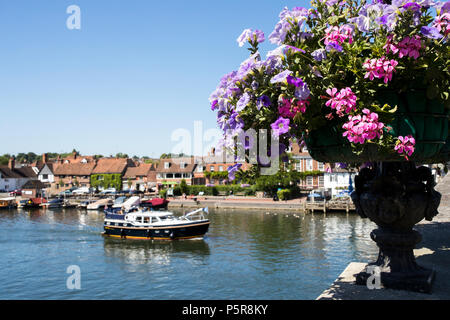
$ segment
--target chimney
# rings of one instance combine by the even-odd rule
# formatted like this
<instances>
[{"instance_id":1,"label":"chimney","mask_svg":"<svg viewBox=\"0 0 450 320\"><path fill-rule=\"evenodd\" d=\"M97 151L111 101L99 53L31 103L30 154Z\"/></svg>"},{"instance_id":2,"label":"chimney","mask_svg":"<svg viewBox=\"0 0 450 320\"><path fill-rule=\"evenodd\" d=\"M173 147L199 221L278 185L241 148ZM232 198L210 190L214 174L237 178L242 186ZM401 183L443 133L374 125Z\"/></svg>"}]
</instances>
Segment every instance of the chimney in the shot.
<instances>
[{"instance_id":1,"label":"chimney","mask_svg":"<svg viewBox=\"0 0 450 320\"><path fill-rule=\"evenodd\" d=\"M48 154L44 153L42 155L42 161L44 164L47 163L47 155Z\"/></svg>"},{"instance_id":2,"label":"chimney","mask_svg":"<svg viewBox=\"0 0 450 320\"><path fill-rule=\"evenodd\" d=\"M213 148L215 147L211 148L211 156L215 156L215 148Z\"/></svg>"},{"instance_id":3,"label":"chimney","mask_svg":"<svg viewBox=\"0 0 450 320\"><path fill-rule=\"evenodd\" d=\"M77 152L75 151L73 151L73 158L76 159L77 157Z\"/></svg>"},{"instance_id":4,"label":"chimney","mask_svg":"<svg viewBox=\"0 0 450 320\"><path fill-rule=\"evenodd\" d=\"M8 168L11 170L13 170L15 167L15 161L14 157L11 157L9 160L8 164Z\"/></svg>"}]
</instances>

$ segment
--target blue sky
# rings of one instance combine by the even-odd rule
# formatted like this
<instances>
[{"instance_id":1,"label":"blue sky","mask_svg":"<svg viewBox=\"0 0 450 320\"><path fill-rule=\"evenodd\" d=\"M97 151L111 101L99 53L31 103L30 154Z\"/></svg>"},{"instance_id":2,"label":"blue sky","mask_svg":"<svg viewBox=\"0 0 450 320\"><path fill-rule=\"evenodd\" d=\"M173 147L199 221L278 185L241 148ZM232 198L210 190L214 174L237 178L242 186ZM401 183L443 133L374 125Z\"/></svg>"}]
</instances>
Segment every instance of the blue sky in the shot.
<instances>
[{"instance_id":1,"label":"blue sky","mask_svg":"<svg viewBox=\"0 0 450 320\"><path fill-rule=\"evenodd\" d=\"M210 110L208 99L222 75L236 69L248 55L248 50L238 47L236 40L244 28L262 29L268 38L278 20L278 15L283 7L310 6L308 1L238 0L219 1L193 0L152 1L148 0L71 0L51 0L31 1L0 1L0 62L0 154L26 152L69 152L74 148L85 154L102 154L106 156L122 152L132 155L158 157L162 153L171 151L176 142L170 140L172 132L181 127L193 132L194 121L203 121L203 129L216 128L215 113ZM66 10L69 5L78 5L81 10L81 30L69 30L66 26L67 15ZM260 48L263 55L276 47L267 40Z\"/></svg>"}]
</instances>

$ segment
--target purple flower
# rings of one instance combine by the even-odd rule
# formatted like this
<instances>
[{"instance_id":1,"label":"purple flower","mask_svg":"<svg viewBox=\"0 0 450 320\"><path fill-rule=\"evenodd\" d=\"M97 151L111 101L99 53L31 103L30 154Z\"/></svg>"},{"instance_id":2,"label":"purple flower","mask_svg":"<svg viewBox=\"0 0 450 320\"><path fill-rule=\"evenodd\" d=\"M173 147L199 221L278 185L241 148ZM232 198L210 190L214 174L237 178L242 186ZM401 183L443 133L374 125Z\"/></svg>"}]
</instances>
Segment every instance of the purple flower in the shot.
<instances>
[{"instance_id":1,"label":"purple flower","mask_svg":"<svg viewBox=\"0 0 450 320\"><path fill-rule=\"evenodd\" d=\"M290 121L288 118L284 118L280 116L275 122L271 124L272 132L273 135L277 137L288 132L289 130L289 125Z\"/></svg>"},{"instance_id":2,"label":"purple flower","mask_svg":"<svg viewBox=\"0 0 450 320\"><path fill-rule=\"evenodd\" d=\"M317 61L321 61L325 59L326 59L326 50L324 49L317 49L311 53L312 57Z\"/></svg>"},{"instance_id":3,"label":"purple flower","mask_svg":"<svg viewBox=\"0 0 450 320\"><path fill-rule=\"evenodd\" d=\"M288 75L286 79L288 84L293 85L296 87L303 86L304 84L304 83L301 78L297 78L290 75Z\"/></svg>"},{"instance_id":4,"label":"purple flower","mask_svg":"<svg viewBox=\"0 0 450 320\"><path fill-rule=\"evenodd\" d=\"M403 7L404 9L409 10L416 11L414 12L420 11L421 7L420 5L414 2L410 2L403 5Z\"/></svg>"},{"instance_id":5,"label":"purple flower","mask_svg":"<svg viewBox=\"0 0 450 320\"><path fill-rule=\"evenodd\" d=\"M265 95L263 95L257 99L257 109L260 110L262 106L267 107L271 105L271 101L269 97Z\"/></svg>"},{"instance_id":6,"label":"purple flower","mask_svg":"<svg viewBox=\"0 0 450 320\"><path fill-rule=\"evenodd\" d=\"M325 48L327 52L329 52L333 50L340 52L342 52L343 49L342 46L337 43L333 42L329 42L326 46L326 48Z\"/></svg>"},{"instance_id":7,"label":"purple flower","mask_svg":"<svg viewBox=\"0 0 450 320\"><path fill-rule=\"evenodd\" d=\"M215 111L213 110L217 109L218 100L214 100L211 105L211 110Z\"/></svg>"},{"instance_id":8,"label":"purple flower","mask_svg":"<svg viewBox=\"0 0 450 320\"><path fill-rule=\"evenodd\" d=\"M237 41L240 47L242 47L247 41L250 42L255 42L260 43L265 41L264 33L260 30L245 29L242 33L237 39Z\"/></svg>"},{"instance_id":9,"label":"purple flower","mask_svg":"<svg viewBox=\"0 0 450 320\"><path fill-rule=\"evenodd\" d=\"M231 182L232 181L235 179L235 175L238 170L239 170L242 165L241 163L237 163L227 168L228 174L228 178Z\"/></svg>"},{"instance_id":10,"label":"purple flower","mask_svg":"<svg viewBox=\"0 0 450 320\"><path fill-rule=\"evenodd\" d=\"M294 96L298 98L300 100L307 100L310 95L310 91L307 84L305 83L303 83L303 84L295 89Z\"/></svg>"},{"instance_id":11,"label":"purple flower","mask_svg":"<svg viewBox=\"0 0 450 320\"><path fill-rule=\"evenodd\" d=\"M239 112L243 110L248 104L249 103L251 98L249 94L246 91L238 101L236 107L236 111Z\"/></svg>"},{"instance_id":12,"label":"purple flower","mask_svg":"<svg viewBox=\"0 0 450 320\"><path fill-rule=\"evenodd\" d=\"M432 39L439 39L443 37L443 36L439 31L438 29L434 27L424 26L422 27L421 28L421 32L424 36L429 38Z\"/></svg>"},{"instance_id":13,"label":"purple flower","mask_svg":"<svg viewBox=\"0 0 450 320\"><path fill-rule=\"evenodd\" d=\"M272 78L270 81L270 83L277 83L285 81L288 75L289 75L293 72L289 70L284 70L286 71L281 72L273 77Z\"/></svg>"}]
</instances>

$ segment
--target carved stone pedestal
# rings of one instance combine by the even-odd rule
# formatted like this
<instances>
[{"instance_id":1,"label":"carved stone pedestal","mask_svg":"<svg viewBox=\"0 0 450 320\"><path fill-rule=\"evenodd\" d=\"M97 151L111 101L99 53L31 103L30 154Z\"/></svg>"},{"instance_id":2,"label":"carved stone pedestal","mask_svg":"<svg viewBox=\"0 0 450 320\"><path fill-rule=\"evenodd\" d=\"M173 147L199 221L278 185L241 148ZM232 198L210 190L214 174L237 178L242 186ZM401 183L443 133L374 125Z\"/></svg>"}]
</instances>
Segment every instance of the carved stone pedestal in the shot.
<instances>
[{"instance_id":1,"label":"carved stone pedestal","mask_svg":"<svg viewBox=\"0 0 450 320\"><path fill-rule=\"evenodd\" d=\"M435 184L430 168L424 167L416 168L414 164L409 162L390 162L386 163L377 163L372 169L364 168L355 179L355 190L352 194L352 199L360 216L368 218L377 224L379 228L372 231L371 236L379 248L379 255L377 261L369 264L366 270L356 275L356 284L367 285L375 276L379 276L383 287L388 288L430 293L434 275L434 271L423 268L416 263L413 250L422 238L419 232L412 229L414 225L423 219L431 220L437 213L441 195L433 189Z\"/></svg>"}]
</instances>

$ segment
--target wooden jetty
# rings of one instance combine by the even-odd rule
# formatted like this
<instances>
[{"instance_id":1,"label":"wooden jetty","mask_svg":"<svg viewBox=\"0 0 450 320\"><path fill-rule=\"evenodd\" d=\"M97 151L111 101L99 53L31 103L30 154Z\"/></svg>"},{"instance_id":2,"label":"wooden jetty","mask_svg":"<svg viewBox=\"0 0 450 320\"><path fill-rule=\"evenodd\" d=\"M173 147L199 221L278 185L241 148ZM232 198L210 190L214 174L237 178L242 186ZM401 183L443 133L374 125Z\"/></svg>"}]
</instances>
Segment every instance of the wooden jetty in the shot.
<instances>
[{"instance_id":1,"label":"wooden jetty","mask_svg":"<svg viewBox=\"0 0 450 320\"><path fill-rule=\"evenodd\" d=\"M350 198L345 198L341 199L335 199L319 201L308 201L303 202L303 212L309 212L313 213L316 211L320 211L325 213L331 211L344 211L347 213L351 211L355 211L355 206Z\"/></svg>"}]
</instances>

